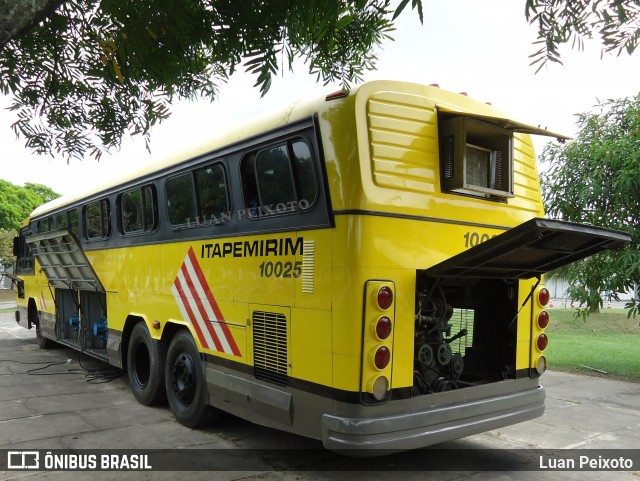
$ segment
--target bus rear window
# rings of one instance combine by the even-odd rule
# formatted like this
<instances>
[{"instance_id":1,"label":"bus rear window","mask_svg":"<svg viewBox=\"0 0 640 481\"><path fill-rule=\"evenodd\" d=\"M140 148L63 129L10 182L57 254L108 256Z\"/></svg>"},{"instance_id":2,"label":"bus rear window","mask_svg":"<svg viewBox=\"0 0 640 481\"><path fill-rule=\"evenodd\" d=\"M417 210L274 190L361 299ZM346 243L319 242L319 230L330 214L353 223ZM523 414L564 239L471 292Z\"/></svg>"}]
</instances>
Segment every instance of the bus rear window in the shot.
<instances>
[{"instance_id":1,"label":"bus rear window","mask_svg":"<svg viewBox=\"0 0 640 481\"><path fill-rule=\"evenodd\" d=\"M439 124L441 164L441 177L443 190L451 192L485 198L491 200L503 200L513 196L513 176L512 133L508 130L486 122L462 116L449 118L444 115Z\"/></svg>"}]
</instances>

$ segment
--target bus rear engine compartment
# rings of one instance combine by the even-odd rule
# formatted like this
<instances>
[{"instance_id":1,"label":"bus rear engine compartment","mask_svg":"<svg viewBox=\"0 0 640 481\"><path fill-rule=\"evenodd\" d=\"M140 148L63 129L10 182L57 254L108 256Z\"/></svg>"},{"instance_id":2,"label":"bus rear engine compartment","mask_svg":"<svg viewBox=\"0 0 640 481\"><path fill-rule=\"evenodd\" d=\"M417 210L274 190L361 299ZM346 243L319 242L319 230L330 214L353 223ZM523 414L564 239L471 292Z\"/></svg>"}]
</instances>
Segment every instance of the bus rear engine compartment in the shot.
<instances>
[{"instance_id":1,"label":"bus rear engine compartment","mask_svg":"<svg viewBox=\"0 0 640 481\"><path fill-rule=\"evenodd\" d=\"M518 281L507 282L494 279L440 279L426 278L418 273L417 282L415 316L413 392L417 395L441 392L514 377L517 316L517 293Z\"/></svg>"}]
</instances>

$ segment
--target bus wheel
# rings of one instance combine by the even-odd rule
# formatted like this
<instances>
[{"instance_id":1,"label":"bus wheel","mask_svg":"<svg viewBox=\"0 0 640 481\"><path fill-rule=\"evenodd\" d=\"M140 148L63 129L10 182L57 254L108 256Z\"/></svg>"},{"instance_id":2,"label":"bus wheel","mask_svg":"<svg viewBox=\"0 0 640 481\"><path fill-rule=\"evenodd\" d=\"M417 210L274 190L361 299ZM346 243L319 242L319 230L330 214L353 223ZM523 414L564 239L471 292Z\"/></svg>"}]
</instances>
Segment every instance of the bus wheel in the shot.
<instances>
[{"instance_id":1,"label":"bus wheel","mask_svg":"<svg viewBox=\"0 0 640 481\"><path fill-rule=\"evenodd\" d=\"M187 427L196 428L214 420L218 416L218 411L207 404L207 398L204 369L200 356L195 343L189 332L184 330L177 333L171 341L168 351L165 372L165 384L168 402L176 420Z\"/></svg>"},{"instance_id":2,"label":"bus wheel","mask_svg":"<svg viewBox=\"0 0 640 481\"><path fill-rule=\"evenodd\" d=\"M27 313L29 326L31 325L35 325L36 331L36 337L38 346L42 349L51 349L54 345L54 341L42 336L39 319L39 314L34 299L29 299L28 305L28 309Z\"/></svg>"},{"instance_id":3,"label":"bus wheel","mask_svg":"<svg viewBox=\"0 0 640 481\"><path fill-rule=\"evenodd\" d=\"M129 341L127 355L127 371L132 392L137 401L144 405L153 405L163 403L166 399L164 384L164 344L157 342L152 339L144 322L140 322L133 327Z\"/></svg>"},{"instance_id":4,"label":"bus wheel","mask_svg":"<svg viewBox=\"0 0 640 481\"><path fill-rule=\"evenodd\" d=\"M55 345L54 341L51 340L43 336L42 335L40 329L39 323L40 322L36 323L36 337L38 345L41 349L51 349Z\"/></svg>"}]
</instances>

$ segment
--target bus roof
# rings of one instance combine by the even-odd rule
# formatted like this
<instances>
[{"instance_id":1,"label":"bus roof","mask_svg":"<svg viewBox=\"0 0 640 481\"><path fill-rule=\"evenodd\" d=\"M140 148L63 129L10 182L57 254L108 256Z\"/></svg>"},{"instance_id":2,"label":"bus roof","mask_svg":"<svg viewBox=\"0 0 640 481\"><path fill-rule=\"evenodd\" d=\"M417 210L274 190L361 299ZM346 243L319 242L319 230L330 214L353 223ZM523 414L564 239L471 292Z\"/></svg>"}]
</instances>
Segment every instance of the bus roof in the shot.
<instances>
[{"instance_id":1,"label":"bus roof","mask_svg":"<svg viewBox=\"0 0 640 481\"><path fill-rule=\"evenodd\" d=\"M98 195L135 180L178 165L218 149L309 116L324 111L334 103L324 94L298 100L277 111L262 115L243 123L221 135L213 136L190 148L168 155L154 156L143 166L102 182L92 183L74 193L62 196L38 207L31 214L32 218ZM391 91L420 90L420 95L435 101L438 109L450 113L454 112L494 120L505 125L520 126L520 132L546 135L563 138L563 136L511 120L498 110L490 105L473 99L462 93L455 93L442 89L435 85L428 86L398 81L379 80L365 83L350 90L348 97L356 96L360 90L368 94L373 91Z\"/></svg>"},{"instance_id":2,"label":"bus roof","mask_svg":"<svg viewBox=\"0 0 640 481\"><path fill-rule=\"evenodd\" d=\"M71 194L64 195L38 207L32 212L31 217L36 217L112 189L116 187L163 170L175 166L212 151L291 122L309 115L318 110L319 104L318 98L311 100L298 100L288 105L275 114L271 112L267 115L258 116L243 123L221 134L205 139L200 143L183 150L169 154L152 155L148 162L139 167L102 181L93 183L89 182L86 186Z\"/></svg>"}]
</instances>

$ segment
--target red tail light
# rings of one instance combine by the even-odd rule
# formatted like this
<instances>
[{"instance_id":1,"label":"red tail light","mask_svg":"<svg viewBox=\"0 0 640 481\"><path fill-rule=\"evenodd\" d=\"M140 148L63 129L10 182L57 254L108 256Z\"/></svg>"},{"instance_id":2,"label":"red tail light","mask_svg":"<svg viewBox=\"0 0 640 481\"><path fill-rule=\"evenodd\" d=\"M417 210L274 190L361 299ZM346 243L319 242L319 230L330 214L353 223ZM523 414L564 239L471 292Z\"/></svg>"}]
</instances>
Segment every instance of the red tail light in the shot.
<instances>
[{"instance_id":1,"label":"red tail light","mask_svg":"<svg viewBox=\"0 0 640 481\"><path fill-rule=\"evenodd\" d=\"M385 346L380 346L377 350L374 356L374 361L376 368L381 370L387 367L389 363L390 359L390 353L389 349Z\"/></svg>"},{"instance_id":2,"label":"red tail light","mask_svg":"<svg viewBox=\"0 0 640 481\"><path fill-rule=\"evenodd\" d=\"M542 329L546 329L549 323L550 318L548 312L546 311L541 311L538 316L538 326Z\"/></svg>"},{"instance_id":3,"label":"red tail light","mask_svg":"<svg viewBox=\"0 0 640 481\"><path fill-rule=\"evenodd\" d=\"M384 286L379 289L377 296L377 301L379 308L383 310L387 310L392 304L393 300L393 294L390 288L386 286Z\"/></svg>"},{"instance_id":4,"label":"red tail light","mask_svg":"<svg viewBox=\"0 0 640 481\"><path fill-rule=\"evenodd\" d=\"M543 333L538 336L536 343L537 347L540 351L544 351L547 348L548 344L548 337Z\"/></svg>"},{"instance_id":5,"label":"red tail light","mask_svg":"<svg viewBox=\"0 0 640 481\"><path fill-rule=\"evenodd\" d=\"M381 340L386 340L390 336L392 329L392 325L391 321L388 316L384 316L377 320L375 329L377 337Z\"/></svg>"},{"instance_id":6,"label":"red tail light","mask_svg":"<svg viewBox=\"0 0 640 481\"><path fill-rule=\"evenodd\" d=\"M538 300L540 304L540 305L545 306L547 305L550 299L550 294L548 290L546 288L542 288L539 292L538 295Z\"/></svg>"}]
</instances>

